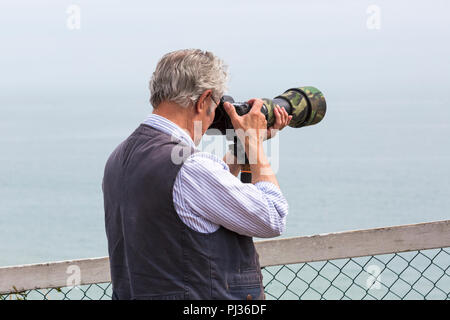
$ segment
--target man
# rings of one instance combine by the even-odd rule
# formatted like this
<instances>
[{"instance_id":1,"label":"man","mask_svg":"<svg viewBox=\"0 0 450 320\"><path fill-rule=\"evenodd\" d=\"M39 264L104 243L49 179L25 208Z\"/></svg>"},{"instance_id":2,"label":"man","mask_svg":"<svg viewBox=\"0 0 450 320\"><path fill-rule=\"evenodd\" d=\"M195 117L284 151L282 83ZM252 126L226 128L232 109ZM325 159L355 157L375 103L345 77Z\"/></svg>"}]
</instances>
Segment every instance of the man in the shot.
<instances>
[{"instance_id":1,"label":"man","mask_svg":"<svg viewBox=\"0 0 450 320\"><path fill-rule=\"evenodd\" d=\"M251 164L252 184L243 184L237 177L241 166L236 163L225 164L225 159L234 159L229 154L222 160L211 154L196 149L201 137L212 123L217 105L225 90L227 72L223 62L211 53L198 50L180 50L165 55L159 62L150 82L151 102L155 110L131 135L114 150L106 164L103 183L106 235L107 234L113 292L113 299L263 299L264 295L260 266L252 237L276 237L284 231L288 206L261 145L267 134L267 123L261 111L262 100L251 99L252 110L241 118L229 103L224 106L235 128L249 133L242 139L246 152L256 154L256 161ZM274 129L281 129L289 123L291 116L277 108ZM189 150L183 161L172 161L180 145Z\"/></svg>"}]
</instances>

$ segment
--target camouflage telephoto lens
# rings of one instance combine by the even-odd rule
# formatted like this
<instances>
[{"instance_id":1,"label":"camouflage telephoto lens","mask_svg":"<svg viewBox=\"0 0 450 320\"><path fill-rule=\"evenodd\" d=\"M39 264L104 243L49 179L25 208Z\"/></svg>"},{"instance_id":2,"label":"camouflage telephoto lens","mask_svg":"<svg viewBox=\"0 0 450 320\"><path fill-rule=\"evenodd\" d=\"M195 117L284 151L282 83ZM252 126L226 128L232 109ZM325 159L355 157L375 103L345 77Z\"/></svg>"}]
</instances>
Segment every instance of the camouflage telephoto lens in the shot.
<instances>
[{"instance_id":1,"label":"camouflage telephoto lens","mask_svg":"<svg viewBox=\"0 0 450 320\"><path fill-rule=\"evenodd\" d=\"M289 125L290 127L297 128L316 124L324 118L326 111L326 101L321 91L314 87L301 87L290 89L273 99L262 99L267 110L267 114L266 118L268 123L268 127L272 126L275 121L275 116L273 110L276 105L285 108L289 115L292 115L293 117Z\"/></svg>"},{"instance_id":2,"label":"camouflage telephoto lens","mask_svg":"<svg viewBox=\"0 0 450 320\"><path fill-rule=\"evenodd\" d=\"M295 128L313 125L318 123L324 118L326 111L326 101L321 91L314 87L307 86L289 89L282 94L272 99L263 98L264 104L260 110L266 117L268 127L271 127L275 121L274 107L278 105L286 110L288 114L293 116L289 126ZM231 121L223 106L223 102L230 102L235 108L237 113L242 116L250 111L251 107L248 103L238 102L234 102L233 98L229 96L223 96L215 113L215 117L213 122L206 134L220 134L225 135L227 129L233 129Z\"/></svg>"}]
</instances>

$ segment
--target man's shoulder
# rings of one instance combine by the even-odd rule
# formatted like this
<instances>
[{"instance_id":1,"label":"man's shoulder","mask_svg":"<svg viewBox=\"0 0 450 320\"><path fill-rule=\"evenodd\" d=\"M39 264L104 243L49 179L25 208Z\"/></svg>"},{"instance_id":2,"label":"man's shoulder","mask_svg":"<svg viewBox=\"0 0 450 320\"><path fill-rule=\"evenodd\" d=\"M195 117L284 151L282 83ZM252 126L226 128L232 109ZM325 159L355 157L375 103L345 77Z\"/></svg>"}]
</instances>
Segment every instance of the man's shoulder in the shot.
<instances>
[{"instance_id":1,"label":"man's shoulder","mask_svg":"<svg viewBox=\"0 0 450 320\"><path fill-rule=\"evenodd\" d=\"M215 155L211 153L199 151L195 152L188 157L184 163L183 167L191 169L202 170L224 170L229 171L229 167L222 159Z\"/></svg>"}]
</instances>

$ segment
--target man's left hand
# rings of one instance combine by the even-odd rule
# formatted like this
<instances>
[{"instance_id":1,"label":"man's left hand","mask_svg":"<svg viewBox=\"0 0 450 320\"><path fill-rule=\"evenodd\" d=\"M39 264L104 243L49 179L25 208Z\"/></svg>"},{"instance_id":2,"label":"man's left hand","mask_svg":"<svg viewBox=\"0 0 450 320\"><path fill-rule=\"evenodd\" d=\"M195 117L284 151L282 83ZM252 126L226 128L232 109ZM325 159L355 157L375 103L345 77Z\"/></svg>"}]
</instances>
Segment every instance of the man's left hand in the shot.
<instances>
[{"instance_id":1,"label":"man's left hand","mask_svg":"<svg viewBox=\"0 0 450 320\"><path fill-rule=\"evenodd\" d=\"M271 127L267 129L267 133L266 140L267 140L275 136L278 131L281 130L289 124L292 118L292 115L288 115L287 111L283 108L282 108L277 105L274 109L275 121L275 123Z\"/></svg>"}]
</instances>

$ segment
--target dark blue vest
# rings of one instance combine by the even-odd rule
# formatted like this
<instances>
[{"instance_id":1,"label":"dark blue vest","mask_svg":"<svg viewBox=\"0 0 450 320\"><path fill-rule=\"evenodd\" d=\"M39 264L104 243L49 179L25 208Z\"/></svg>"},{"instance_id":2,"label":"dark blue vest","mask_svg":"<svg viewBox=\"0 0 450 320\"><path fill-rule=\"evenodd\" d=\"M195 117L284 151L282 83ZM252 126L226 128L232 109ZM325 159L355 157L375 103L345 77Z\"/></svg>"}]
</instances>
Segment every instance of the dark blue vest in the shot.
<instances>
[{"instance_id":1,"label":"dark blue vest","mask_svg":"<svg viewBox=\"0 0 450 320\"><path fill-rule=\"evenodd\" d=\"M186 226L180 219L174 208L172 193L175 179L183 163L174 163L171 159L172 152L177 152L184 160L194 149L176 142L168 135L146 125L140 125L135 132L115 149L107 161L104 174L103 183L106 234L107 234L113 292L113 299L260 299L264 297L259 259L251 237L243 236L222 227L212 234L199 233Z\"/></svg>"}]
</instances>

